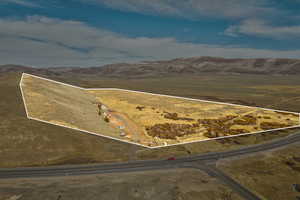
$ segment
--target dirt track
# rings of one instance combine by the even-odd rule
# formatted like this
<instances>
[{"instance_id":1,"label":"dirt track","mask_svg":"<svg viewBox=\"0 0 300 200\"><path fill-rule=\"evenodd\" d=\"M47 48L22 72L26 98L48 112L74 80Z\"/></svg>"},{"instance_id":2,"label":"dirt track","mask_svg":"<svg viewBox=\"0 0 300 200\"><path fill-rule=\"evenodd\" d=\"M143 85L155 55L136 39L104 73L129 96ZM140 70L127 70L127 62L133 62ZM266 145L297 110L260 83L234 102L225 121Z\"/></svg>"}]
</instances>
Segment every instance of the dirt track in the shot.
<instances>
[{"instance_id":1,"label":"dirt track","mask_svg":"<svg viewBox=\"0 0 300 200\"><path fill-rule=\"evenodd\" d=\"M144 131L125 114L114 111L112 111L108 113L111 115L110 120L110 124L114 126L114 127L118 127L122 126L124 127L124 131L129 138L134 142L138 142L143 144L148 143L148 145L150 141L144 133Z\"/></svg>"}]
</instances>

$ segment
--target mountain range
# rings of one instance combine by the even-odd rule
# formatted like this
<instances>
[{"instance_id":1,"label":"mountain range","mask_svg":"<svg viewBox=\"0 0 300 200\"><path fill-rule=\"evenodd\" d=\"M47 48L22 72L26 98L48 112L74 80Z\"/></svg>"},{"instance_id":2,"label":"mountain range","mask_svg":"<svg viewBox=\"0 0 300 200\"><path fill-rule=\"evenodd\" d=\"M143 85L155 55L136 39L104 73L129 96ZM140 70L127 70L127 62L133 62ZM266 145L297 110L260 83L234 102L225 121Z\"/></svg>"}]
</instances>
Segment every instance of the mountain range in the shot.
<instances>
[{"instance_id":1,"label":"mountain range","mask_svg":"<svg viewBox=\"0 0 300 200\"><path fill-rule=\"evenodd\" d=\"M286 75L300 75L300 59L274 59L269 58L247 59L231 59L215 57L193 57L189 58L179 58L170 60L154 61L148 61L137 63L123 63L113 64L95 67L57 67L39 68L27 66L15 65L0 65L0 73L11 72L11 71L18 72L24 72L36 74L55 75L61 75L66 74L111 77L151 77L183 75L217 74L239 74Z\"/></svg>"}]
</instances>

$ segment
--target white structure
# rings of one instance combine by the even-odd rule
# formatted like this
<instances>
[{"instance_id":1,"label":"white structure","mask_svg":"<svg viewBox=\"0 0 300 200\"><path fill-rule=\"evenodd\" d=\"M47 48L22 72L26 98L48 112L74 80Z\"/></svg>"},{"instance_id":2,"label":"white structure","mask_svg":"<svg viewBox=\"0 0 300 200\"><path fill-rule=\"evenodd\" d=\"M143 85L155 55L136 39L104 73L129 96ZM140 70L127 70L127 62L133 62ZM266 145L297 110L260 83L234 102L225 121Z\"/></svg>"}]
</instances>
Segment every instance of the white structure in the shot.
<instances>
[{"instance_id":1,"label":"white structure","mask_svg":"<svg viewBox=\"0 0 300 200\"><path fill-rule=\"evenodd\" d=\"M123 137L127 135L126 134L125 132L121 132L120 135L121 136Z\"/></svg>"},{"instance_id":2,"label":"white structure","mask_svg":"<svg viewBox=\"0 0 300 200\"><path fill-rule=\"evenodd\" d=\"M102 103L101 108L101 110L105 111L109 109L104 105Z\"/></svg>"}]
</instances>

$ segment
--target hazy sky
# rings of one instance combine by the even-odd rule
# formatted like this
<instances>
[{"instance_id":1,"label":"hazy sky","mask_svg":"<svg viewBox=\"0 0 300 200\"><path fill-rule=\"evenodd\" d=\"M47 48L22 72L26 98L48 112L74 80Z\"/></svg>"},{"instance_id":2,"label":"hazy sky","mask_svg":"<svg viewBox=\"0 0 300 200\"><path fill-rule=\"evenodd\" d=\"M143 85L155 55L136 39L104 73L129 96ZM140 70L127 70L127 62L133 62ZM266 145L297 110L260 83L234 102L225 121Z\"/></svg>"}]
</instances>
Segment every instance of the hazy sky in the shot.
<instances>
[{"instance_id":1,"label":"hazy sky","mask_svg":"<svg viewBox=\"0 0 300 200\"><path fill-rule=\"evenodd\" d=\"M273 57L300 58L300 0L187 0L183 1L175 0L53 0L49 1L41 0L0 0L0 64L21 64L41 67L62 66L98 66L111 63L166 59L181 57L204 56L239 57Z\"/></svg>"}]
</instances>

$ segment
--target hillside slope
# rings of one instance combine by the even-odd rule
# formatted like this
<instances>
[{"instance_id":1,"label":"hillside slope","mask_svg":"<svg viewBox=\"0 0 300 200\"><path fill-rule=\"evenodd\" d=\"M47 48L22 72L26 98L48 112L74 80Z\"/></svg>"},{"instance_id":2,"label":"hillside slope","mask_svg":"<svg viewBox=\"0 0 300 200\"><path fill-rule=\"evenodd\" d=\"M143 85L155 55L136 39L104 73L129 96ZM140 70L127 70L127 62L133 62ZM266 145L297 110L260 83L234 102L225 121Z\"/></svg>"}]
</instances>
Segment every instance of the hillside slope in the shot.
<instances>
[{"instance_id":1,"label":"hillside slope","mask_svg":"<svg viewBox=\"0 0 300 200\"><path fill-rule=\"evenodd\" d=\"M122 77L126 78L131 77L150 77L180 75L184 74L189 75L212 74L256 74L279 75L300 75L300 59L270 59L266 58L254 59L229 59L213 57L194 57L192 58L181 58L163 61L148 61L134 64L122 63L101 66L99 67L65 67L43 68L33 68L24 66L8 65L0 66L0 72L15 71L21 71L30 73L50 75L60 75L64 74L77 75L99 76L106 77Z\"/></svg>"},{"instance_id":2,"label":"hillside slope","mask_svg":"<svg viewBox=\"0 0 300 200\"><path fill-rule=\"evenodd\" d=\"M8 167L41 166L59 164L71 164L80 163L101 162L124 161L128 160L128 156L131 146L125 143L88 134L78 131L36 121L28 119L26 116L19 86L21 74L17 73L7 73L4 75L0 76L0 92L1 90L0 107L0 167Z\"/></svg>"}]
</instances>

